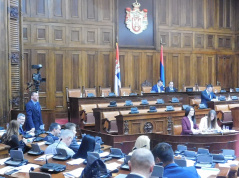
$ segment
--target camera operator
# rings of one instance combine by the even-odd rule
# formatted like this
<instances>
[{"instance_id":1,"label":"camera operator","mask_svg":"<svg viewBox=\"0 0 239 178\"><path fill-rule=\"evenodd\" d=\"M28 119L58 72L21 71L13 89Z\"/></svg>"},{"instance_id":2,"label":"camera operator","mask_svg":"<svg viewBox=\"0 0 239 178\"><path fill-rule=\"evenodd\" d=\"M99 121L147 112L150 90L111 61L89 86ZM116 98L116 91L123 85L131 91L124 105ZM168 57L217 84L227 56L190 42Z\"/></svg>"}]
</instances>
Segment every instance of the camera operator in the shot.
<instances>
[{"instance_id":1,"label":"camera operator","mask_svg":"<svg viewBox=\"0 0 239 178\"><path fill-rule=\"evenodd\" d=\"M34 133L36 129L37 130L44 130L44 125L42 120L41 109L40 103L38 101L39 96L38 92L32 92L31 95L31 99L26 105L26 117L27 115L26 123L25 127L26 131L30 131L30 133Z\"/></svg>"}]
</instances>

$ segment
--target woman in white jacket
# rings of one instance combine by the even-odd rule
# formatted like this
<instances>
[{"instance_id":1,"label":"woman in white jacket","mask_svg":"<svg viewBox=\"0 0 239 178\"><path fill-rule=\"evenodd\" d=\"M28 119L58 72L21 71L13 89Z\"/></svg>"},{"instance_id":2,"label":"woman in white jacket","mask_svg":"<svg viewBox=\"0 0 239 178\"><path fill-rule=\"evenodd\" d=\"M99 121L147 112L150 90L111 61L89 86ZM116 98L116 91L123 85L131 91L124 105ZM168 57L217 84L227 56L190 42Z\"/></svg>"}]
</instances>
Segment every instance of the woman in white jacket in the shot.
<instances>
[{"instance_id":1,"label":"woman in white jacket","mask_svg":"<svg viewBox=\"0 0 239 178\"><path fill-rule=\"evenodd\" d=\"M206 116L202 118L201 119L199 127L199 130L203 131L212 130L220 130L222 129L218 126L217 121L217 116L215 110L210 110L207 116Z\"/></svg>"}]
</instances>

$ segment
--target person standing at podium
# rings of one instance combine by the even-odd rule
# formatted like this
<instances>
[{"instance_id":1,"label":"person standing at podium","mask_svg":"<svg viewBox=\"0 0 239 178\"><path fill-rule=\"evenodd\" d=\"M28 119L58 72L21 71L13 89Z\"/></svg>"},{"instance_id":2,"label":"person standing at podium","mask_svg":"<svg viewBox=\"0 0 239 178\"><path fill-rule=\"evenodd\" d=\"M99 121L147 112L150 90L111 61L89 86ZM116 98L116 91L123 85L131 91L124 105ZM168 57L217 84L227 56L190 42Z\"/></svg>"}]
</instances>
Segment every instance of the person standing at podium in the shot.
<instances>
[{"instance_id":1,"label":"person standing at podium","mask_svg":"<svg viewBox=\"0 0 239 178\"><path fill-rule=\"evenodd\" d=\"M216 98L216 95L212 92L213 90L213 86L210 84L207 85L205 90L201 92L201 104L204 104L207 108L208 106L207 102L212 100L212 99Z\"/></svg>"},{"instance_id":2,"label":"person standing at podium","mask_svg":"<svg viewBox=\"0 0 239 178\"><path fill-rule=\"evenodd\" d=\"M185 115L182 120L182 131L181 135L183 135L198 134L200 131L199 132L198 127L196 123L195 112L194 108L190 106L185 109Z\"/></svg>"}]
</instances>

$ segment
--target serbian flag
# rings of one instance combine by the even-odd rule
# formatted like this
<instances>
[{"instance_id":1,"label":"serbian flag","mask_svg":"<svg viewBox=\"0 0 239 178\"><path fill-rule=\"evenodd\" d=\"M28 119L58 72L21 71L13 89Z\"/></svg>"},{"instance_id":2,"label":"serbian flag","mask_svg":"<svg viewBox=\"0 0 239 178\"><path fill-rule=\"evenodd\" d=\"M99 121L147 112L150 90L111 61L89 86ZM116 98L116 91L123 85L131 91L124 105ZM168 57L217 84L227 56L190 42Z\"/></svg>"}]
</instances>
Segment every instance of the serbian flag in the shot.
<instances>
[{"instance_id":1,"label":"serbian flag","mask_svg":"<svg viewBox=\"0 0 239 178\"><path fill-rule=\"evenodd\" d=\"M118 95L119 97L119 88L121 88L121 82L120 69L119 56L119 52L118 43L116 43L116 59L115 72L115 76L114 87L114 91L117 97Z\"/></svg>"},{"instance_id":2,"label":"serbian flag","mask_svg":"<svg viewBox=\"0 0 239 178\"><path fill-rule=\"evenodd\" d=\"M161 45L160 60L160 78L163 82L164 87L165 85L165 78L164 67L163 52L163 45Z\"/></svg>"}]
</instances>

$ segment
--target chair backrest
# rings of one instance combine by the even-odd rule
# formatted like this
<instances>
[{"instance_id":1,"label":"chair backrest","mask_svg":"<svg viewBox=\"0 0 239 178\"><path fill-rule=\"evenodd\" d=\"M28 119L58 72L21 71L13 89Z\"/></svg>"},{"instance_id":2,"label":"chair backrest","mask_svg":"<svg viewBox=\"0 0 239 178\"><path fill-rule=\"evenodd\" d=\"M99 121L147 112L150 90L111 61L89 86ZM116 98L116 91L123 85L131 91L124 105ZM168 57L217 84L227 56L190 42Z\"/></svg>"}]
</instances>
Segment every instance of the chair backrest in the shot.
<instances>
[{"instance_id":1,"label":"chair backrest","mask_svg":"<svg viewBox=\"0 0 239 178\"><path fill-rule=\"evenodd\" d=\"M195 99L190 99L190 105L199 105L201 103L201 99L197 99L199 98Z\"/></svg>"},{"instance_id":2,"label":"chair backrest","mask_svg":"<svg viewBox=\"0 0 239 178\"><path fill-rule=\"evenodd\" d=\"M91 93L96 97L97 96L96 87L92 88L84 88L84 93L86 98L90 92Z\"/></svg>"},{"instance_id":3,"label":"chair backrest","mask_svg":"<svg viewBox=\"0 0 239 178\"><path fill-rule=\"evenodd\" d=\"M166 108L157 108L157 112L165 112L166 110Z\"/></svg>"},{"instance_id":4,"label":"chair backrest","mask_svg":"<svg viewBox=\"0 0 239 178\"><path fill-rule=\"evenodd\" d=\"M121 112L120 110L120 115L125 115L129 114L130 110L122 110Z\"/></svg>"},{"instance_id":5,"label":"chair backrest","mask_svg":"<svg viewBox=\"0 0 239 178\"><path fill-rule=\"evenodd\" d=\"M195 90L196 92L196 87L194 86L184 86L183 88L183 92L186 92L187 87L188 88L192 88L194 92Z\"/></svg>"},{"instance_id":6,"label":"chair backrest","mask_svg":"<svg viewBox=\"0 0 239 178\"><path fill-rule=\"evenodd\" d=\"M181 135L182 129L182 125L174 125L173 127L174 135Z\"/></svg>"},{"instance_id":7,"label":"chair backrest","mask_svg":"<svg viewBox=\"0 0 239 178\"><path fill-rule=\"evenodd\" d=\"M117 104L118 107L122 107L126 104L124 103L117 103Z\"/></svg>"},{"instance_id":8,"label":"chair backrest","mask_svg":"<svg viewBox=\"0 0 239 178\"><path fill-rule=\"evenodd\" d=\"M102 115L105 120L107 118L109 121L116 120L115 116L119 115L119 111L114 111L110 112L103 112Z\"/></svg>"},{"instance_id":9,"label":"chair backrest","mask_svg":"<svg viewBox=\"0 0 239 178\"><path fill-rule=\"evenodd\" d=\"M231 111L232 108L239 107L239 104L229 104L228 106Z\"/></svg>"},{"instance_id":10,"label":"chair backrest","mask_svg":"<svg viewBox=\"0 0 239 178\"><path fill-rule=\"evenodd\" d=\"M216 93L217 93L221 91L221 86L214 86L213 88L213 92Z\"/></svg>"},{"instance_id":11,"label":"chair backrest","mask_svg":"<svg viewBox=\"0 0 239 178\"><path fill-rule=\"evenodd\" d=\"M97 108L97 104L83 104L85 105L80 105L80 110L85 110L86 113L92 113L93 112L93 108Z\"/></svg>"},{"instance_id":12,"label":"chair backrest","mask_svg":"<svg viewBox=\"0 0 239 178\"><path fill-rule=\"evenodd\" d=\"M121 88L120 89L120 96L129 96L130 93L132 93L131 87L123 87Z\"/></svg>"},{"instance_id":13,"label":"chair backrest","mask_svg":"<svg viewBox=\"0 0 239 178\"><path fill-rule=\"evenodd\" d=\"M198 148L198 150L197 154L204 154L208 155L209 154L209 150L204 148Z\"/></svg>"},{"instance_id":14,"label":"chair backrest","mask_svg":"<svg viewBox=\"0 0 239 178\"><path fill-rule=\"evenodd\" d=\"M104 96L105 97L109 95L110 92L111 94L111 87L106 88L102 88L100 85L99 88L100 96Z\"/></svg>"},{"instance_id":15,"label":"chair backrest","mask_svg":"<svg viewBox=\"0 0 239 178\"><path fill-rule=\"evenodd\" d=\"M198 86L198 90L201 91L205 90L207 88L204 86Z\"/></svg>"},{"instance_id":16,"label":"chair backrest","mask_svg":"<svg viewBox=\"0 0 239 178\"><path fill-rule=\"evenodd\" d=\"M41 172L29 172L29 177L32 178L51 178L52 176L50 174Z\"/></svg>"},{"instance_id":17,"label":"chair backrest","mask_svg":"<svg viewBox=\"0 0 239 178\"><path fill-rule=\"evenodd\" d=\"M68 103L69 101L69 97L82 97L81 89L80 88L76 89L69 89L67 86L66 89L66 99Z\"/></svg>"},{"instance_id":18,"label":"chair backrest","mask_svg":"<svg viewBox=\"0 0 239 178\"><path fill-rule=\"evenodd\" d=\"M142 86L142 92L145 93L150 93L152 88L152 86Z\"/></svg>"},{"instance_id":19,"label":"chair backrest","mask_svg":"<svg viewBox=\"0 0 239 178\"><path fill-rule=\"evenodd\" d=\"M174 107L174 111L181 111L182 109L182 107Z\"/></svg>"},{"instance_id":20,"label":"chair backrest","mask_svg":"<svg viewBox=\"0 0 239 178\"><path fill-rule=\"evenodd\" d=\"M138 110L140 114L147 113L148 113L149 109L140 109L142 110Z\"/></svg>"},{"instance_id":21,"label":"chair backrest","mask_svg":"<svg viewBox=\"0 0 239 178\"><path fill-rule=\"evenodd\" d=\"M187 164L186 159L174 159L174 161L178 166L183 167L187 167Z\"/></svg>"},{"instance_id":22,"label":"chair backrest","mask_svg":"<svg viewBox=\"0 0 239 178\"><path fill-rule=\"evenodd\" d=\"M228 105L215 105L215 111L229 112L230 111Z\"/></svg>"},{"instance_id":23,"label":"chair backrest","mask_svg":"<svg viewBox=\"0 0 239 178\"><path fill-rule=\"evenodd\" d=\"M137 101L135 102L133 102L134 107L135 106L138 106L142 103Z\"/></svg>"},{"instance_id":24,"label":"chair backrest","mask_svg":"<svg viewBox=\"0 0 239 178\"><path fill-rule=\"evenodd\" d=\"M99 103L101 104L97 104L98 108L104 108L108 107L109 103Z\"/></svg>"},{"instance_id":25,"label":"chair backrest","mask_svg":"<svg viewBox=\"0 0 239 178\"><path fill-rule=\"evenodd\" d=\"M164 167L163 166L155 165L153 169L153 171L151 175L151 177L159 177L159 178L163 177L164 169Z\"/></svg>"}]
</instances>

